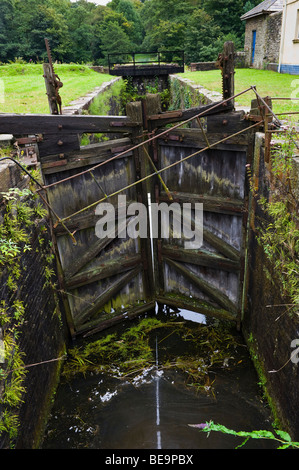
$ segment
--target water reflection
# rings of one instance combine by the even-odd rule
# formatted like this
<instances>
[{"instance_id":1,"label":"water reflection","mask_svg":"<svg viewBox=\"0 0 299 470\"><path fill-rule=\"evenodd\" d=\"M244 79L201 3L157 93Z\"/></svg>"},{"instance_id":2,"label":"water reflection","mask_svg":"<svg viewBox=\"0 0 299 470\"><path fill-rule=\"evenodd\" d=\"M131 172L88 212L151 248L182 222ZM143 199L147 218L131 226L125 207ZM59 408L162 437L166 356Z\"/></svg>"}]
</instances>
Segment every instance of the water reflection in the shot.
<instances>
[{"instance_id":1,"label":"water reflection","mask_svg":"<svg viewBox=\"0 0 299 470\"><path fill-rule=\"evenodd\" d=\"M213 420L237 431L250 431L258 429L271 429L271 420L268 408L261 400L257 384L257 377L245 348L240 359L240 367L232 370L224 367L213 371L215 382L214 394L209 395L187 385L183 372L174 368L161 370L160 364L174 347L179 355L184 345L179 344L172 334L163 342L156 332L153 345L156 355L156 363L142 371L132 382L103 374L88 373L85 377L77 377L69 383L62 383L58 390L51 418L46 431L43 448L48 449L78 449L82 448L97 449L233 449L243 441L239 438L214 432L207 439L208 435L188 426ZM207 324L204 315L186 311L169 310L156 312L160 316L178 315L188 321L192 319ZM269 441L253 440L246 443L245 448L270 448Z\"/></svg>"}]
</instances>

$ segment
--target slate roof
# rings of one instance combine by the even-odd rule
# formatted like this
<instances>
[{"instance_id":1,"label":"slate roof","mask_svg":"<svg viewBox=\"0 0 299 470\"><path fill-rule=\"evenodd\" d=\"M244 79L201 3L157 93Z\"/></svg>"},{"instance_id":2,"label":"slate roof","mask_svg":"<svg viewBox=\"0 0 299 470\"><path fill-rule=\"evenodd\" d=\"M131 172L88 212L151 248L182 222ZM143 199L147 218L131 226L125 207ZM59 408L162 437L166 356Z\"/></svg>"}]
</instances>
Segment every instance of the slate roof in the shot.
<instances>
[{"instance_id":1,"label":"slate roof","mask_svg":"<svg viewBox=\"0 0 299 470\"><path fill-rule=\"evenodd\" d=\"M283 10L283 0L266 0L261 3L240 17L242 21L263 14L269 14Z\"/></svg>"}]
</instances>

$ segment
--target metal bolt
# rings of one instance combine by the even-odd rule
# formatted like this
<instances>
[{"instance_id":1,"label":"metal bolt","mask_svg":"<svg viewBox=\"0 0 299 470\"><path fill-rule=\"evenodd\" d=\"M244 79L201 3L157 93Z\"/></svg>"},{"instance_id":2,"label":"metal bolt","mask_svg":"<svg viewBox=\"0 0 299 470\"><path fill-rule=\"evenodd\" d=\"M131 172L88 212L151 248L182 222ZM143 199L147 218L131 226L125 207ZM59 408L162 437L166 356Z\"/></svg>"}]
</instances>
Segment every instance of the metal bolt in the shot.
<instances>
[{"instance_id":1,"label":"metal bolt","mask_svg":"<svg viewBox=\"0 0 299 470\"><path fill-rule=\"evenodd\" d=\"M62 146L63 145L63 141L59 140L57 143L58 146Z\"/></svg>"},{"instance_id":2,"label":"metal bolt","mask_svg":"<svg viewBox=\"0 0 299 470\"><path fill-rule=\"evenodd\" d=\"M64 158L64 154L62 152L60 155L59 153L59 158L62 159Z\"/></svg>"}]
</instances>

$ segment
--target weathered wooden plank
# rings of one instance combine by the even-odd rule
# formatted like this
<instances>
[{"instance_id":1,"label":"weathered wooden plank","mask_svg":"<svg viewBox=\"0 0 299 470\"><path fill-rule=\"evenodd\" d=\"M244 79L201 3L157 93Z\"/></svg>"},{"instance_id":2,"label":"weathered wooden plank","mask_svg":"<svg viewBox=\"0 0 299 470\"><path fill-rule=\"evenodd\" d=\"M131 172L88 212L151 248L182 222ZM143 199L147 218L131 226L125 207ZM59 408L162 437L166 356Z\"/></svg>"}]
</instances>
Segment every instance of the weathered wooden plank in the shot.
<instances>
[{"instance_id":1,"label":"weathered wooden plank","mask_svg":"<svg viewBox=\"0 0 299 470\"><path fill-rule=\"evenodd\" d=\"M23 114L10 114L0 114L0 133L21 135L34 134L57 134L59 141L59 133L64 134L97 133L124 133L129 132L137 125L125 116L110 116L66 115Z\"/></svg>"},{"instance_id":2,"label":"weathered wooden plank","mask_svg":"<svg viewBox=\"0 0 299 470\"><path fill-rule=\"evenodd\" d=\"M118 153L122 153L123 151L128 150L125 155L120 156L119 158L125 158L133 155L132 151L129 150L131 146L127 139L120 139L114 142L113 140L109 146L106 142L83 147L80 148L80 151L69 152L50 156L52 157L46 157L42 159L42 169L45 174L51 174L63 171L82 168L83 167L103 163L113 156L117 156Z\"/></svg>"},{"instance_id":3,"label":"weathered wooden plank","mask_svg":"<svg viewBox=\"0 0 299 470\"><path fill-rule=\"evenodd\" d=\"M128 221L124 221L119 227L116 227L115 234L113 228L113 234L111 233L104 238L97 238L95 242L91 246L87 247L83 255L70 260L71 264L65 268L64 275L65 273L65 278L67 282L87 264L95 258L99 253L110 245L115 238L117 238L119 232L121 232L126 225Z\"/></svg>"},{"instance_id":4,"label":"weathered wooden plank","mask_svg":"<svg viewBox=\"0 0 299 470\"><path fill-rule=\"evenodd\" d=\"M147 226L147 238L140 238L140 245L144 274L144 286L147 297L151 297L154 289L153 267L152 263L150 234L149 223ZM154 94L149 94L142 103L140 102L128 103L126 111L127 115L133 121L142 123L144 122L146 126L146 109L156 110L160 105L160 97ZM138 147L133 151L136 176L136 180L145 178L150 172L149 163L144 152L148 151L143 147ZM150 190L150 181L146 180L136 186L136 191L137 201L142 203L147 207L148 201L148 194ZM143 133L143 128L140 124L140 128L133 129L132 134L132 144L135 146L140 143L140 137Z\"/></svg>"},{"instance_id":5,"label":"weathered wooden plank","mask_svg":"<svg viewBox=\"0 0 299 470\"><path fill-rule=\"evenodd\" d=\"M94 227L98 220L98 216L96 216L94 210L86 210L86 212L78 215L65 222L65 226L67 227L69 231L73 232L77 232L78 230L82 230L90 227ZM67 235L68 233L62 225L58 223L58 226L53 229L54 232L57 237Z\"/></svg>"},{"instance_id":6,"label":"weathered wooden plank","mask_svg":"<svg viewBox=\"0 0 299 470\"><path fill-rule=\"evenodd\" d=\"M61 154L65 152L69 152L73 150L80 151L80 145L79 138L77 134L72 134L60 133L56 135L49 134L51 135L44 134L42 139L39 141L38 146L39 154L39 158L50 155L57 154Z\"/></svg>"},{"instance_id":7,"label":"weathered wooden plank","mask_svg":"<svg viewBox=\"0 0 299 470\"><path fill-rule=\"evenodd\" d=\"M141 265L142 259L141 255L136 255L134 256L123 256L109 261L101 264L100 259L98 266L92 269L82 272L78 273L70 278L66 283L66 287L68 290L80 287L91 283L100 280L122 273L131 269L137 266L137 265Z\"/></svg>"},{"instance_id":8,"label":"weathered wooden plank","mask_svg":"<svg viewBox=\"0 0 299 470\"><path fill-rule=\"evenodd\" d=\"M239 261L240 259L240 255L239 251L212 233L204 227L203 230L203 238L220 253L230 259L234 261Z\"/></svg>"},{"instance_id":9,"label":"weathered wooden plank","mask_svg":"<svg viewBox=\"0 0 299 470\"><path fill-rule=\"evenodd\" d=\"M131 139L127 137L123 138L113 139L110 140L84 146L80 146L80 152L75 151L65 152L64 157L68 159L68 161L76 160L78 159L87 160L90 158L96 158L107 153L111 152L111 154L119 153L129 148L132 144ZM59 158L60 152L58 154L42 158L42 164L49 163L54 160Z\"/></svg>"},{"instance_id":10,"label":"weathered wooden plank","mask_svg":"<svg viewBox=\"0 0 299 470\"><path fill-rule=\"evenodd\" d=\"M123 287L128 283L135 277L136 277L142 268L138 267L124 274L121 278L116 281L97 297L93 303L93 305L79 312L74 319L75 327L80 326L91 317L100 311L101 307L102 307Z\"/></svg>"},{"instance_id":11,"label":"weathered wooden plank","mask_svg":"<svg viewBox=\"0 0 299 470\"><path fill-rule=\"evenodd\" d=\"M188 279L196 286L205 294L207 295L215 302L221 307L230 312L236 314L236 307L233 303L227 296L205 281L201 279L180 263L178 263L169 258L165 258L165 260L169 265L173 267L179 272L184 275L184 277Z\"/></svg>"},{"instance_id":12,"label":"weathered wooden plank","mask_svg":"<svg viewBox=\"0 0 299 470\"><path fill-rule=\"evenodd\" d=\"M196 128L190 129L179 129L171 130L160 138L158 136L158 143L165 143L175 147L178 146L182 147L201 148L209 147L206 140L207 137L209 145L213 145L213 149L237 151L246 151L249 137L245 131L237 136L231 137L222 143L217 144L229 135L233 133L223 129L223 133L218 132L222 129L217 129L218 133L212 132L206 132L206 139L205 138L202 131ZM164 132L165 128L160 131Z\"/></svg>"},{"instance_id":13,"label":"weathered wooden plank","mask_svg":"<svg viewBox=\"0 0 299 470\"><path fill-rule=\"evenodd\" d=\"M236 112L226 114L225 116L217 115L207 117L207 133L220 133L233 134L238 132L244 130L252 124L249 121L245 119L245 115L244 111L234 111Z\"/></svg>"},{"instance_id":14,"label":"weathered wooden plank","mask_svg":"<svg viewBox=\"0 0 299 470\"><path fill-rule=\"evenodd\" d=\"M77 335L83 335L84 338L88 337L92 335L119 323L125 319L133 319L138 316L155 308L156 301L150 301L136 307L130 308L124 312L122 310L119 314L114 312L109 314L103 315L98 319L85 324L79 327L77 327L76 332Z\"/></svg>"},{"instance_id":15,"label":"weathered wooden plank","mask_svg":"<svg viewBox=\"0 0 299 470\"><path fill-rule=\"evenodd\" d=\"M216 197L205 195L199 195L187 193L183 193L176 191L170 191L173 198L173 202L185 203L189 203L193 204L198 203L203 203L203 211L232 215L238 215L242 216L242 213L244 209L244 205L243 201L235 199L234 200L227 198ZM164 191L159 195L159 200L162 201L169 202L168 195Z\"/></svg>"},{"instance_id":16,"label":"weathered wooden plank","mask_svg":"<svg viewBox=\"0 0 299 470\"><path fill-rule=\"evenodd\" d=\"M152 119L150 115L148 118L152 123L152 127L157 128L165 126L166 124L185 121L194 117L203 112L206 115L210 115L219 113L223 112L227 112L232 110L232 106L230 106L226 103L218 102L220 103L215 103L207 105L194 108L190 108L182 111L182 114L177 114L177 116L173 115L167 115L168 113L163 113L157 118L154 114Z\"/></svg>"},{"instance_id":17,"label":"weathered wooden plank","mask_svg":"<svg viewBox=\"0 0 299 470\"><path fill-rule=\"evenodd\" d=\"M167 168L163 173L163 178L170 192L175 191L183 193L189 193L193 190L195 194L218 196L223 198L236 199L242 200L244 195L244 185L246 156L246 152L233 152L225 150L208 149L203 151L197 150L193 151L185 147L175 147L167 145L160 145L160 169Z\"/></svg>"},{"instance_id":18,"label":"weathered wooden plank","mask_svg":"<svg viewBox=\"0 0 299 470\"><path fill-rule=\"evenodd\" d=\"M234 47L234 43L231 41L226 41L224 44L223 49L221 65L222 66L223 88L223 100L235 95L234 76L235 73L234 68L234 62L235 58Z\"/></svg>"},{"instance_id":19,"label":"weathered wooden plank","mask_svg":"<svg viewBox=\"0 0 299 470\"><path fill-rule=\"evenodd\" d=\"M224 309L217 308L213 305L208 302L197 299L191 299L179 294L167 293L162 294L158 294L156 298L157 302L166 305L172 306L176 308L182 309L186 309L201 314L208 316L232 321L236 321L236 316L230 312Z\"/></svg>"},{"instance_id":20,"label":"weathered wooden plank","mask_svg":"<svg viewBox=\"0 0 299 470\"><path fill-rule=\"evenodd\" d=\"M175 261L180 261L180 262L193 264L231 272L235 272L239 271L240 267L240 262L233 260L228 259L213 253L208 252L200 250L186 250L180 247L175 247L170 245L166 246L162 245L162 255Z\"/></svg>"}]
</instances>

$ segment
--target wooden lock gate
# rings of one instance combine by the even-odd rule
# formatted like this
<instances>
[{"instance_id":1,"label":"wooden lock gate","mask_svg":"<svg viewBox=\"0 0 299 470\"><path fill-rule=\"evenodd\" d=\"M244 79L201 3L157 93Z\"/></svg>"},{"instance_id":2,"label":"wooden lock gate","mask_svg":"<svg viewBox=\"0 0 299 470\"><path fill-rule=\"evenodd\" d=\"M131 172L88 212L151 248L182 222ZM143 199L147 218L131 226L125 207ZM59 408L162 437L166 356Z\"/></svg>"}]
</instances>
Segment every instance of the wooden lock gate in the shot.
<instances>
[{"instance_id":1,"label":"wooden lock gate","mask_svg":"<svg viewBox=\"0 0 299 470\"><path fill-rule=\"evenodd\" d=\"M53 223L53 231L61 273L62 288L65 293L71 336L98 331L124 319L151 310L157 302L235 321L240 325L241 318L248 189L246 178L246 164L251 162L255 128L245 119L244 112L235 112L231 101L184 110L160 113L156 95L148 95L144 103L130 103L127 107L127 116L0 115L1 132L26 135L38 135L38 156ZM148 209L150 200L157 203L203 203L203 245L198 249L185 249L182 239L150 238L150 220L148 226L148 237L137 239L118 236L132 220L132 214L123 220L123 226L117 225L114 233L104 238L97 238L96 227L99 217L95 212L98 202L110 202L118 213L118 195L126 196L126 205L140 201ZM101 133L112 136L108 141L80 147L79 137L84 133Z\"/></svg>"}]
</instances>

